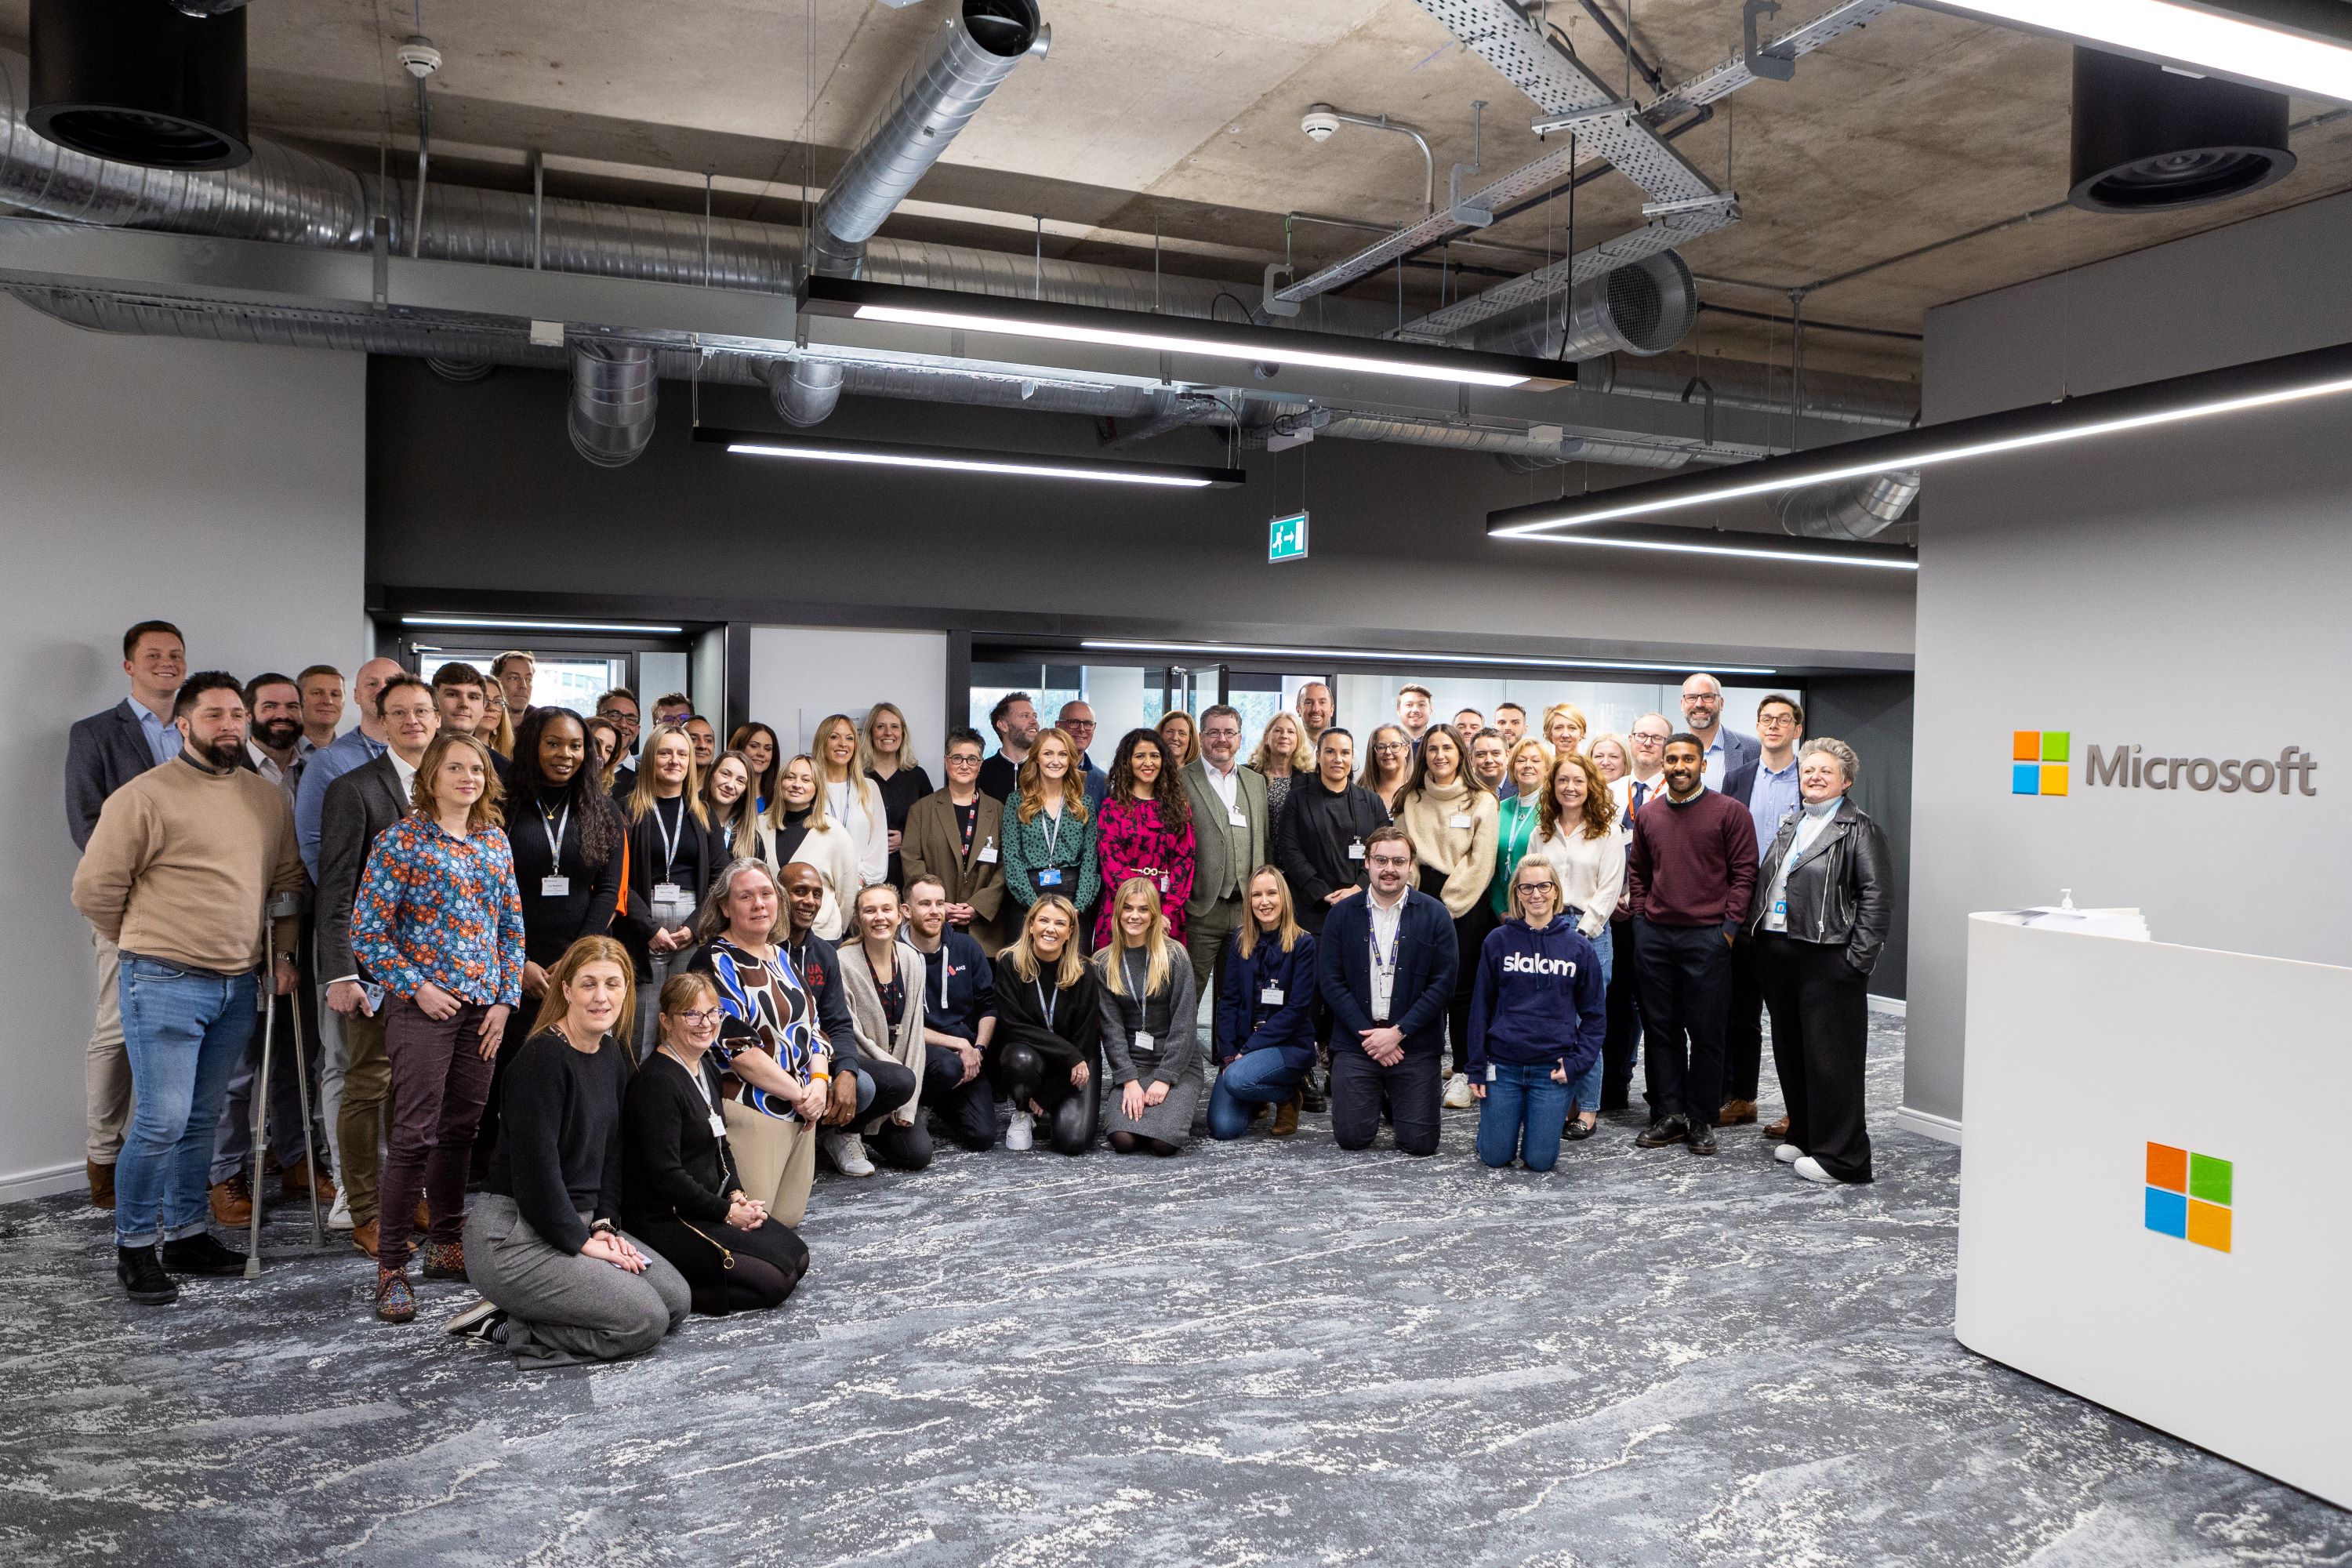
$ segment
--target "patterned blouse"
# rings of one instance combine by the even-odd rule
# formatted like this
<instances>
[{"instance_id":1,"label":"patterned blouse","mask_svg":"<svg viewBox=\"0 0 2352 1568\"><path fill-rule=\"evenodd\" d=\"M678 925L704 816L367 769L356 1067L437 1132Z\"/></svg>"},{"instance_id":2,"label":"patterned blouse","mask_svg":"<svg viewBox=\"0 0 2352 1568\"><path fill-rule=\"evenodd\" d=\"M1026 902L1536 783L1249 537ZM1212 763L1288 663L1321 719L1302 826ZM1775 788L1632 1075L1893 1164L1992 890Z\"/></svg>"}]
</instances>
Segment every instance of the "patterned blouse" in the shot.
<instances>
[{"instance_id":1,"label":"patterned blouse","mask_svg":"<svg viewBox=\"0 0 2352 1568\"><path fill-rule=\"evenodd\" d=\"M1058 818L1042 810L1030 823L1023 824L1017 816L1018 795L1005 803L1001 833L1002 864L1005 886L1024 911L1035 903L1041 889L1066 897L1080 912L1090 905L1102 888L1097 868L1095 826L1091 820L1081 821L1066 806ZM1040 889L1038 872L1057 869L1060 880Z\"/></svg>"},{"instance_id":2,"label":"patterned blouse","mask_svg":"<svg viewBox=\"0 0 2352 1568\"><path fill-rule=\"evenodd\" d=\"M696 963L698 968L706 963L719 989L721 1007L727 1016L712 1054L730 1074L737 1056L749 1049L764 1050L803 1086L813 1080L816 1055L822 1051L814 1001L791 960L778 948L768 961L759 960L721 935L708 945ZM799 1120L796 1112L784 1101L739 1079L738 1101L768 1115L785 1120Z\"/></svg>"},{"instance_id":3,"label":"patterned blouse","mask_svg":"<svg viewBox=\"0 0 2352 1568\"><path fill-rule=\"evenodd\" d=\"M394 994L412 1000L428 982L469 1004L519 1005L525 953L522 911L509 839L502 829L486 826L459 840L421 815L404 816L377 837L368 856L352 913L351 942L353 953Z\"/></svg>"},{"instance_id":4,"label":"patterned blouse","mask_svg":"<svg viewBox=\"0 0 2352 1568\"><path fill-rule=\"evenodd\" d=\"M1184 940L1185 907L1194 881L1195 839L1189 819L1172 834L1163 826L1158 801L1120 802L1107 798L1099 814L1096 852L1105 898L1096 923L1097 947L1108 945L1113 927L1115 894L1121 882L1139 875L1157 881L1167 919L1169 940L1181 945Z\"/></svg>"}]
</instances>

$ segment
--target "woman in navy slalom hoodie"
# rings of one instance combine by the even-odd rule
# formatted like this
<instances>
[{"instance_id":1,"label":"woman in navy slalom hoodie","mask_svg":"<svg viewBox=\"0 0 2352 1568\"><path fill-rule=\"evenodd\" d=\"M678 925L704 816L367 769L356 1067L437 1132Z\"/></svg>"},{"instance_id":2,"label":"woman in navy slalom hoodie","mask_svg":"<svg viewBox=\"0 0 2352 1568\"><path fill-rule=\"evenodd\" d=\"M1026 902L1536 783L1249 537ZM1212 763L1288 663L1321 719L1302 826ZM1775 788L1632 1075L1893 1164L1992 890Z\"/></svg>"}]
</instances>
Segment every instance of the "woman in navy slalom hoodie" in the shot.
<instances>
[{"instance_id":1,"label":"woman in navy slalom hoodie","mask_svg":"<svg viewBox=\"0 0 2352 1568\"><path fill-rule=\"evenodd\" d=\"M1226 946L1214 1016L1214 1050L1221 1069L1211 1096L1208 1125L1218 1140L1238 1139L1249 1129L1261 1104L1276 1108L1270 1136L1286 1137L1297 1131L1301 1087L1316 1060L1313 1009L1316 989L1315 938L1299 927L1286 879L1271 865L1259 867L1247 881L1244 921Z\"/></svg>"},{"instance_id":2,"label":"woman in navy slalom hoodie","mask_svg":"<svg viewBox=\"0 0 2352 1568\"><path fill-rule=\"evenodd\" d=\"M1476 1142L1477 1155L1488 1167L1507 1167L1516 1153L1529 1171L1549 1172L1558 1157L1570 1087L1598 1057L1606 1028L1605 984L1597 952L1564 910L1564 894L1556 868L1540 857L1528 856L1514 868L1510 887L1511 918L1487 936L1482 947L1468 1028L1468 1068L1473 1092L1482 1102Z\"/></svg>"}]
</instances>

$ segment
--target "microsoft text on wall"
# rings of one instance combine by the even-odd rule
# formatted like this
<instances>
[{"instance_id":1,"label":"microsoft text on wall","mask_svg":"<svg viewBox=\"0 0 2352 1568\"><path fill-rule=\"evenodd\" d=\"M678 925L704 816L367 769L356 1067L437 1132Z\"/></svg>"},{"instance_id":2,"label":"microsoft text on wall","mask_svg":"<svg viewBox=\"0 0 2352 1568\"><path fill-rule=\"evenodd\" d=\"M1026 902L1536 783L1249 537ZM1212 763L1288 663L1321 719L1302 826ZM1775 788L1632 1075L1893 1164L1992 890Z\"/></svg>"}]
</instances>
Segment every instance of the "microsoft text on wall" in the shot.
<instances>
[{"instance_id":1,"label":"microsoft text on wall","mask_svg":"<svg viewBox=\"0 0 2352 1568\"><path fill-rule=\"evenodd\" d=\"M2123 788L2315 796L2317 759L2298 746L2285 745L2275 757L2222 758L2168 755L2138 743L2085 744L2079 770L2073 763L2073 731L2022 730L2012 731L2012 795L2063 797L2078 781L2084 788Z\"/></svg>"}]
</instances>

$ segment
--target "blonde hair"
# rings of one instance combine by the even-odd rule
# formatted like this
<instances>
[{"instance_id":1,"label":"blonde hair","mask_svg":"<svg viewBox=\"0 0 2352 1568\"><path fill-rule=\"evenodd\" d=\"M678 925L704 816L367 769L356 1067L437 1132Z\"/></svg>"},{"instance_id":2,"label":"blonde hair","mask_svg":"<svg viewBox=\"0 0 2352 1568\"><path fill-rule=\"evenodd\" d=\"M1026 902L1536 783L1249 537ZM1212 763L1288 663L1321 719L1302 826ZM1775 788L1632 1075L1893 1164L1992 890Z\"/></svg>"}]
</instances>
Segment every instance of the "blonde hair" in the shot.
<instances>
[{"instance_id":1,"label":"blonde hair","mask_svg":"<svg viewBox=\"0 0 2352 1568\"><path fill-rule=\"evenodd\" d=\"M570 980L589 963L602 961L616 963L624 976L624 990L614 1032L623 1037L634 1026L635 1012L635 964L623 944L609 936L593 935L578 938L548 971L548 984L530 1032L533 1036L563 1022L570 1007L563 993Z\"/></svg>"},{"instance_id":2,"label":"blonde hair","mask_svg":"<svg viewBox=\"0 0 2352 1568\"><path fill-rule=\"evenodd\" d=\"M847 766L849 775L846 781L871 820L879 823L882 815L877 789L865 772L870 764L870 752L866 739L854 721L843 713L835 713L820 721L812 734L809 754L821 797L824 793L824 786L832 782L825 755L829 736L836 727L846 730L854 742L853 755Z\"/></svg>"},{"instance_id":3,"label":"blonde hair","mask_svg":"<svg viewBox=\"0 0 2352 1568\"><path fill-rule=\"evenodd\" d=\"M497 752L511 758L516 747L516 732L512 718L504 702L502 690L494 678L486 688L486 718L494 714L498 721L490 736L483 737L477 731L477 736Z\"/></svg>"},{"instance_id":4,"label":"blonde hair","mask_svg":"<svg viewBox=\"0 0 2352 1568\"><path fill-rule=\"evenodd\" d=\"M1589 738L1583 753L1594 759L1597 768L1600 750L1604 743L1616 748L1623 772L1621 776L1630 775L1632 767L1630 747L1624 737L1614 732L1605 732Z\"/></svg>"},{"instance_id":5,"label":"blonde hair","mask_svg":"<svg viewBox=\"0 0 2352 1568\"><path fill-rule=\"evenodd\" d=\"M484 789L468 808L467 832L503 826L501 804L505 791L488 747L475 735L452 730L440 731L428 745L417 767L412 784L412 807L428 820L437 819L438 808L432 784L449 750L461 745L472 749L484 769Z\"/></svg>"},{"instance_id":6,"label":"blonde hair","mask_svg":"<svg viewBox=\"0 0 2352 1568\"><path fill-rule=\"evenodd\" d=\"M1045 808L1045 788L1037 760L1047 741L1058 742L1064 748L1068 764L1061 786L1066 815L1079 822L1087 821L1089 814L1080 759L1083 753L1068 732L1057 725L1042 730L1017 772L1017 801L1013 807L1017 819L1024 824L1033 821Z\"/></svg>"},{"instance_id":7,"label":"blonde hair","mask_svg":"<svg viewBox=\"0 0 2352 1568\"><path fill-rule=\"evenodd\" d=\"M901 741L896 755L896 765L900 768L912 768L919 765L914 750L911 727L902 710L895 704L887 700L874 703L858 731L861 746L858 763L861 774L872 766L876 753L872 744L871 734L876 721L884 714L897 718L901 730Z\"/></svg>"},{"instance_id":8,"label":"blonde hair","mask_svg":"<svg viewBox=\"0 0 2352 1568\"><path fill-rule=\"evenodd\" d=\"M1539 730L1549 742L1552 721L1555 716L1566 716L1573 724L1580 739L1589 732L1590 726L1584 712L1572 703L1560 702L1549 705L1545 710Z\"/></svg>"},{"instance_id":9,"label":"blonde hair","mask_svg":"<svg viewBox=\"0 0 2352 1568\"><path fill-rule=\"evenodd\" d=\"M658 1010L660 1016L656 1028L667 1044L668 1020L689 1010L696 1001L706 999L711 1004L724 1005L719 988L712 975L698 971L688 971L672 976L666 981L658 994Z\"/></svg>"},{"instance_id":10,"label":"blonde hair","mask_svg":"<svg viewBox=\"0 0 2352 1568\"><path fill-rule=\"evenodd\" d=\"M823 832L831 826L822 773L814 758L804 752L778 762L776 774L776 786L770 797L768 819L772 825L780 826L783 824L785 809L782 794L782 783L785 773L795 763L806 764L812 780L813 791L805 826L811 833Z\"/></svg>"},{"instance_id":11,"label":"blonde hair","mask_svg":"<svg viewBox=\"0 0 2352 1568\"><path fill-rule=\"evenodd\" d=\"M1567 905L1564 883L1558 868L1544 856L1530 854L1522 858L1511 871L1512 886L1507 902L1511 916L1524 921L1526 917L1522 907L1518 887L1518 878L1528 868L1534 868L1541 871L1553 889L1554 900L1553 914L1555 918L1566 910Z\"/></svg>"},{"instance_id":12,"label":"blonde hair","mask_svg":"<svg viewBox=\"0 0 2352 1568\"><path fill-rule=\"evenodd\" d=\"M1057 991L1076 984L1085 971L1086 960L1080 953L1078 918L1074 905L1063 895L1049 892L1042 894L1024 914L1019 937L999 953L999 957L1024 984L1036 983L1041 972L1032 936L1032 929L1039 913L1050 910L1058 910L1070 925L1053 979Z\"/></svg>"},{"instance_id":13,"label":"blonde hair","mask_svg":"<svg viewBox=\"0 0 2352 1568\"><path fill-rule=\"evenodd\" d=\"M1244 959L1252 956L1262 927L1254 911L1248 908L1251 889L1260 877L1273 877L1279 893L1279 910L1272 934L1280 952L1292 952L1303 931L1296 917L1293 897L1282 871L1269 863L1256 868L1245 880L1244 892L1244 918L1234 939Z\"/></svg>"},{"instance_id":14,"label":"blonde hair","mask_svg":"<svg viewBox=\"0 0 2352 1568\"><path fill-rule=\"evenodd\" d=\"M1313 773L1316 770L1315 758L1307 742L1304 723L1293 713L1286 710L1278 711L1268 721L1257 747L1248 764L1264 773L1272 760L1272 730L1276 723L1286 721L1292 724L1296 743L1286 761L1294 773Z\"/></svg>"},{"instance_id":15,"label":"blonde hair","mask_svg":"<svg viewBox=\"0 0 2352 1568\"><path fill-rule=\"evenodd\" d=\"M1151 729L1160 739L1165 760L1163 772L1171 776L1202 754L1196 723L1189 710L1179 708L1170 710ZM1181 721L1184 733L1182 756L1179 758L1172 755L1176 744L1168 739L1169 726Z\"/></svg>"},{"instance_id":16,"label":"blonde hair","mask_svg":"<svg viewBox=\"0 0 2352 1568\"><path fill-rule=\"evenodd\" d=\"M1151 918L1142 944L1147 956L1146 995L1158 994L1168 982L1173 944L1167 940L1167 921L1157 883L1150 879L1133 876L1119 885L1112 900L1111 941L1097 952L1095 961L1107 986L1113 994L1125 996L1124 967L1120 960L1128 945L1120 916L1129 898L1139 895L1147 900Z\"/></svg>"},{"instance_id":17,"label":"blonde hair","mask_svg":"<svg viewBox=\"0 0 2352 1568\"><path fill-rule=\"evenodd\" d=\"M1516 783L1517 763L1523 753L1533 749L1543 763L1548 779L1552 760L1551 747L1538 736L1528 735L1509 750L1505 765L1505 777Z\"/></svg>"},{"instance_id":18,"label":"blonde hair","mask_svg":"<svg viewBox=\"0 0 2352 1568\"><path fill-rule=\"evenodd\" d=\"M665 723L655 727L646 742L626 804L627 815L632 822L642 821L655 807L655 751L664 741L674 738L687 749L687 775L682 788L686 807L698 825L708 827L711 821L703 798L699 765L695 760L692 738L679 723Z\"/></svg>"}]
</instances>

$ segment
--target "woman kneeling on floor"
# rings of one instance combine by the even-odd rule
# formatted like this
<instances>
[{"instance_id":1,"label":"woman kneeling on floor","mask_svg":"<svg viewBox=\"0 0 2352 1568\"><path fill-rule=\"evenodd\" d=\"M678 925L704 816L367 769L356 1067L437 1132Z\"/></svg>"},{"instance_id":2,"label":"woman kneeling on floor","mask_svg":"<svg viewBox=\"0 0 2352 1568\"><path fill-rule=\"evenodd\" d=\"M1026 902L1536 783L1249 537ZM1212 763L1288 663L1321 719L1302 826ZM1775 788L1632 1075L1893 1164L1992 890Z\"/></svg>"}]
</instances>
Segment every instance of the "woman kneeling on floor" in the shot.
<instances>
[{"instance_id":1,"label":"woman kneeling on floor","mask_svg":"<svg viewBox=\"0 0 2352 1568\"><path fill-rule=\"evenodd\" d=\"M780 1306L806 1273L809 1254L803 1243L742 1189L728 1143L718 1074L706 1055L725 1016L717 985L708 973L691 973L669 979L659 998L659 1047L633 1077L624 1099L625 1182L623 1212L629 1232L669 1261L690 1285L693 1310L709 1316Z\"/></svg>"},{"instance_id":2,"label":"woman kneeling on floor","mask_svg":"<svg viewBox=\"0 0 2352 1568\"><path fill-rule=\"evenodd\" d=\"M1110 941L1093 959L1102 979L1101 1020L1103 1047L1117 1097L1105 1117L1109 1141L1118 1152L1147 1152L1164 1156L1179 1153L1189 1136L1205 1077L1198 1043L1197 994L1191 965L1183 951L1170 940L1157 882L1136 876L1119 885L1113 900Z\"/></svg>"},{"instance_id":3,"label":"woman kneeling on floor","mask_svg":"<svg viewBox=\"0 0 2352 1568\"><path fill-rule=\"evenodd\" d=\"M1025 1152L1034 1147L1034 1121L1044 1118L1052 1147L1064 1155L1081 1155L1091 1146L1099 1126L1101 988L1093 968L1078 952L1078 917L1073 902L1055 892L1036 895L1024 918L1021 936L999 957L994 1061L1003 1095L1015 1108L1003 1142L1010 1151Z\"/></svg>"},{"instance_id":4,"label":"woman kneeling on floor","mask_svg":"<svg viewBox=\"0 0 2352 1568\"><path fill-rule=\"evenodd\" d=\"M1510 919L1486 938L1480 953L1468 1029L1470 1087L1482 1104L1475 1145L1480 1161L1493 1168L1507 1167L1516 1153L1529 1171L1549 1172L1558 1157L1570 1087L1598 1058L1606 1027L1605 986L1597 952L1567 911L1559 871L1549 860L1534 854L1522 858L1512 874Z\"/></svg>"},{"instance_id":5,"label":"woman kneeling on floor","mask_svg":"<svg viewBox=\"0 0 2352 1568\"><path fill-rule=\"evenodd\" d=\"M617 1228L623 1163L621 1106L631 1071L630 1054L614 1030L628 1028L634 1016L633 963L626 950L608 937L584 937L574 942L552 970L538 1027L516 1053L503 1086L501 1134L486 1190L466 1215L464 1241L468 1279L486 1300L448 1323L448 1331L495 1341L518 1361L541 1367L612 1360L649 1350L686 1318L689 1288L674 1268Z\"/></svg>"},{"instance_id":6,"label":"woman kneeling on floor","mask_svg":"<svg viewBox=\"0 0 2352 1568\"><path fill-rule=\"evenodd\" d=\"M1316 984L1315 939L1298 926L1286 881L1274 866L1261 866L1248 880L1245 921L1226 946L1222 989L1214 1012L1214 1045L1221 1069L1211 1094L1209 1121L1212 1135L1223 1141L1242 1137L1263 1105L1276 1107L1270 1137L1286 1137L1297 1132L1302 1084L1316 1060L1313 1010Z\"/></svg>"}]
</instances>

